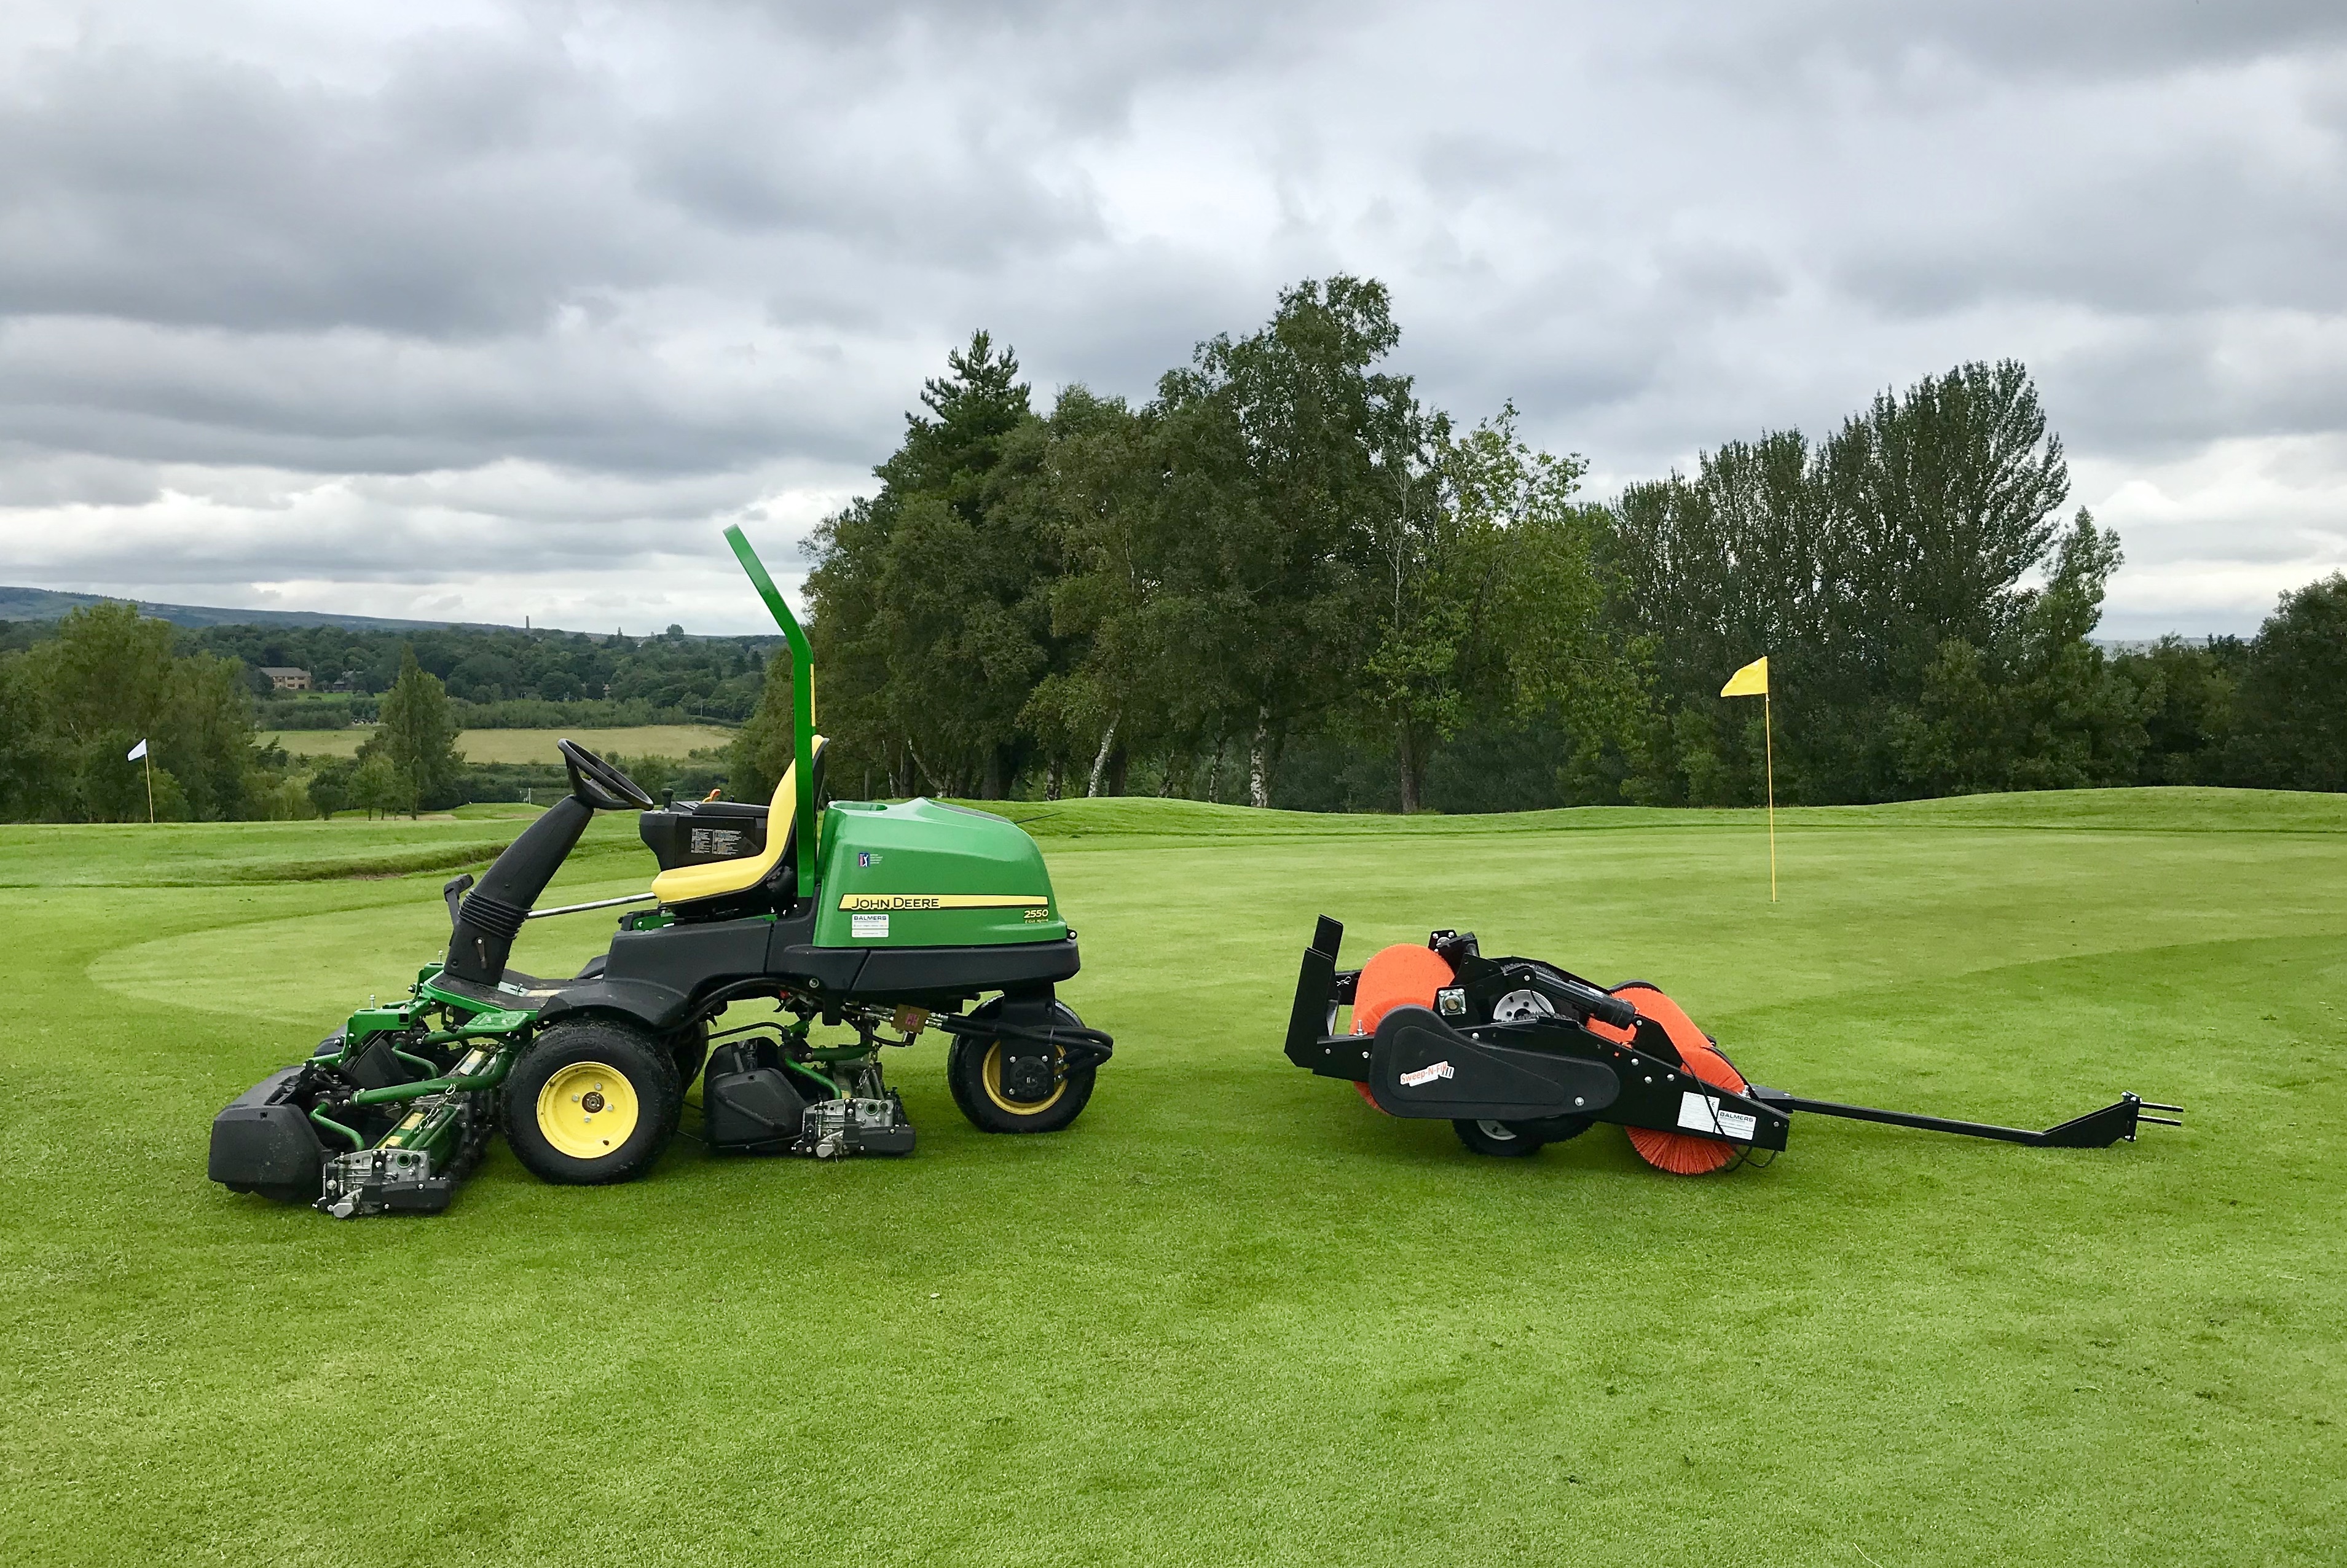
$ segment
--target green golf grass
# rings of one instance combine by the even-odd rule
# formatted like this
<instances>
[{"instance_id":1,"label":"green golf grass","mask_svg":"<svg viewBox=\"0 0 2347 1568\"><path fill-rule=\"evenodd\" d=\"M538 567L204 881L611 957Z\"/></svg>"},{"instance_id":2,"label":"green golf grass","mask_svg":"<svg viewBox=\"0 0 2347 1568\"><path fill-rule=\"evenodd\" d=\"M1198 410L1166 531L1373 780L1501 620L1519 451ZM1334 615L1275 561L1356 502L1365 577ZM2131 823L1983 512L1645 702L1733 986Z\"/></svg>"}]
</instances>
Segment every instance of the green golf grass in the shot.
<instances>
[{"instance_id":1,"label":"green golf grass","mask_svg":"<svg viewBox=\"0 0 2347 1568\"><path fill-rule=\"evenodd\" d=\"M1781 903L1770 906L1758 814L1598 811L1463 820L1304 817L1132 800L1001 806L1041 837L1086 966L1062 995L1119 1043L1083 1120L1051 1138L985 1137L953 1110L935 1036L889 1059L922 1140L910 1161L720 1160L681 1137L646 1182L606 1190L541 1186L500 1145L446 1215L345 1223L224 1193L203 1178L211 1114L372 995L397 995L446 938L438 882L518 829L515 820L0 829L0 1562L26 1563L2331 1563L2347 1534L2347 1225L2340 1213L2347 1091L2337 1037L2347 992L2347 798L2158 790L1779 813ZM1610 981L1643 976L1670 990L1757 1081L1829 1098L2041 1127L2134 1091L2188 1106L2188 1123L2106 1151L2043 1151L1806 1117L1774 1165L1687 1180L1645 1168L1613 1127L1516 1162L1469 1155L1445 1123L1386 1119L1279 1053L1298 953L1321 912L1347 921L1346 961L1446 925ZM641 889L651 867L625 819L603 819L548 898ZM531 926L518 965L566 973L609 935L603 913Z\"/></svg>"}]
</instances>

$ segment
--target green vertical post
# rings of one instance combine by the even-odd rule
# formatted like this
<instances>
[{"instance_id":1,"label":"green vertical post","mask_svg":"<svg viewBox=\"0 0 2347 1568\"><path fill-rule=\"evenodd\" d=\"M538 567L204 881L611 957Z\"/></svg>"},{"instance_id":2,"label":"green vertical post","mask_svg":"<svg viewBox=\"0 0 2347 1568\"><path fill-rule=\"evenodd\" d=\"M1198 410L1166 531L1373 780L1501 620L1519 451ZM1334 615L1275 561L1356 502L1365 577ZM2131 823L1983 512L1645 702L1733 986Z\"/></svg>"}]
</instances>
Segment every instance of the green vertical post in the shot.
<instances>
[{"instance_id":1,"label":"green vertical post","mask_svg":"<svg viewBox=\"0 0 2347 1568\"><path fill-rule=\"evenodd\" d=\"M812 897L815 891L816 823L813 759L814 724L814 692L811 647L804 630L739 527L728 526L723 535L786 639L792 656L793 738L796 786L795 819L798 825L795 845L797 886L800 897Z\"/></svg>"}]
</instances>

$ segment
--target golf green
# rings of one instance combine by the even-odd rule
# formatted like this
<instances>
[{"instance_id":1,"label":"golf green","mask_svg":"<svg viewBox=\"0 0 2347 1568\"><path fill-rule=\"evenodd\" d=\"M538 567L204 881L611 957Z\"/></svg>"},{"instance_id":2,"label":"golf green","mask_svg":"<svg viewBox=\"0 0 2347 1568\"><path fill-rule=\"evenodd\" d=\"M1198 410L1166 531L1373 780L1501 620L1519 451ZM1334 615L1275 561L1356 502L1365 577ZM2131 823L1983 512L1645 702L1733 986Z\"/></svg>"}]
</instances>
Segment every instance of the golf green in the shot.
<instances>
[{"instance_id":1,"label":"golf green","mask_svg":"<svg viewBox=\"0 0 2347 1568\"><path fill-rule=\"evenodd\" d=\"M1597 811L1467 819L1314 818L1133 800L1007 806L1042 839L1086 966L1062 995L1119 1043L1084 1119L1055 1138L986 1137L953 1110L936 1036L890 1059L921 1141L909 1161L720 1160L681 1137L644 1183L599 1190L538 1185L499 1147L444 1216L344 1222L223 1192L203 1176L211 1114L373 995L398 995L446 938L438 882L515 831L510 820L0 829L0 1562L26 1563L2324 1563L2347 1537L2347 1224L2340 1214L2347 1098L2337 1039L2347 989L2347 798L2183 790L2001 797L1779 814L1780 903L1758 814ZM1522 1162L1471 1156L1445 1124L1386 1119L1279 1053L1298 953L1322 912L1347 922L1347 962L1444 925L1609 981L1642 976L1671 991L1757 1081L1819 1097L2041 1127L2134 1091L2188 1106L2188 1122L2105 1151L2045 1151L1805 1117L1774 1164L1693 1180L1651 1171L1608 1126ZM640 889L651 868L625 820L604 820L554 889L580 898ZM609 935L600 914L533 925L516 963L565 973Z\"/></svg>"}]
</instances>

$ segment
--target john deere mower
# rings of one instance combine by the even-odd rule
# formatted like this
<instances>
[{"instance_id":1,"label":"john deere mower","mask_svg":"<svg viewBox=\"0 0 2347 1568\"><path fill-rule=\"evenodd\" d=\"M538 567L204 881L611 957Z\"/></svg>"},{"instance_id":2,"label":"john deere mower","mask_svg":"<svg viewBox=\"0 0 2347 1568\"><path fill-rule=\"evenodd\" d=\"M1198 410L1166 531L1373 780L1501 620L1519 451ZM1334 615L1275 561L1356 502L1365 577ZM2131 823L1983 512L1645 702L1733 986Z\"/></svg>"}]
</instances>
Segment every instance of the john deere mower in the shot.
<instances>
[{"instance_id":1,"label":"john deere mower","mask_svg":"<svg viewBox=\"0 0 2347 1568\"><path fill-rule=\"evenodd\" d=\"M829 1156L912 1153L916 1137L898 1095L885 1083L880 1056L933 1029L949 1037L948 1083L963 1115L986 1132L1040 1133L1065 1129L1083 1112L1113 1041L1084 1025L1054 989L1079 971L1076 935L1062 919L1038 846L1005 819L919 798L900 804L821 801L825 747L814 726L812 656L804 631L738 528L726 538L785 636L793 660L794 760L767 804L703 801L660 806L620 770L567 739L560 742L572 789L526 829L481 876L446 885L452 932L444 959L424 966L405 999L356 1010L304 1061L272 1073L222 1111L212 1126L209 1175L234 1191L313 1204L335 1216L443 1210L499 1129L521 1163L547 1183L597 1185L642 1175L678 1131L688 1085L701 1078L703 1141L721 1153ZM646 894L550 908L534 907L596 812L632 809L661 868ZM511 948L528 920L630 905L607 950L569 979L542 979L507 967ZM738 1027L712 1028L731 1008L756 1005L766 1016Z\"/></svg>"},{"instance_id":2,"label":"john deere mower","mask_svg":"<svg viewBox=\"0 0 2347 1568\"><path fill-rule=\"evenodd\" d=\"M2135 1139L2139 1122L2181 1123L2147 1112L2181 1112L2127 1092L2116 1103L2041 1132L1813 1100L1749 1083L1710 1036L1652 983L1635 979L1606 988L1538 959L1483 957L1474 934L1437 929L1424 944L1387 947L1357 971L1336 968L1343 926L1323 916L1303 957L1285 1049L1291 1061L1317 1074L1349 1081L1374 1108L1395 1116L1449 1120L1468 1150L1492 1156L1528 1156L1603 1122L1624 1125L1637 1154L1656 1168L1677 1174L1703 1174L1785 1149L1793 1112L1832 1116L2044 1147L2094 1148ZM1337 1033L1338 1007L1351 1007L1350 1030Z\"/></svg>"}]
</instances>

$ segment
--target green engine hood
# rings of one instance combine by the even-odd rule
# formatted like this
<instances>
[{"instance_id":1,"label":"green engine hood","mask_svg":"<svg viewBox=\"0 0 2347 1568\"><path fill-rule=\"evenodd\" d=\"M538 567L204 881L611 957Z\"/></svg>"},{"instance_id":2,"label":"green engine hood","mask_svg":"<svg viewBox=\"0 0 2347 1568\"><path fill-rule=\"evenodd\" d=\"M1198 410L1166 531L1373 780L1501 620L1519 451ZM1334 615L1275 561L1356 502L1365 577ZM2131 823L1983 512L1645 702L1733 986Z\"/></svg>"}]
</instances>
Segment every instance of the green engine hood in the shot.
<instances>
[{"instance_id":1,"label":"green engine hood","mask_svg":"<svg viewBox=\"0 0 2347 1568\"><path fill-rule=\"evenodd\" d=\"M825 813L822 835L822 869L815 943L824 947L969 946L1057 940L1067 937L1040 849L1032 838L1012 823L986 814L918 798L903 804L834 803Z\"/></svg>"}]
</instances>

